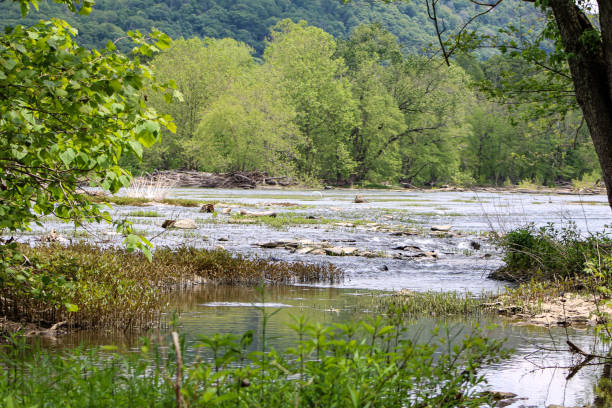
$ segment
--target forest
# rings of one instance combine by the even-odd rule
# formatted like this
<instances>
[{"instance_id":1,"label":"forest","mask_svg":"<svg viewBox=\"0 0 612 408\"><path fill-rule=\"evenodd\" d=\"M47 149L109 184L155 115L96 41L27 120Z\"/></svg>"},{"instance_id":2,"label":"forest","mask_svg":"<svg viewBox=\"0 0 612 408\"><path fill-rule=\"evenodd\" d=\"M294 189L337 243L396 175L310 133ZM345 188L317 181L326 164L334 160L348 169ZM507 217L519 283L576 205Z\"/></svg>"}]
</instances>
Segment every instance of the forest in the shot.
<instances>
[{"instance_id":1,"label":"forest","mask_svg":"<svg viewBox=\"0 0 612 408\"><path fill-rule=\"evenodd\" d=\"M440 185L515 184L524 181L547 185L585 177L598 178L598 164L588 133L577 111L532 117L529 104L515 107L507 102L499 103L489 97L509 71L519 77L531 74L530 68L506 56L493 56L484 62L467 55L458 56L449 68L441 60L404 52L397 38L378 24L358 26L347 40L337 39L318 27L287 19L279 22L272 29L260 63L251 47L234 39L180 39L150 63L159 80L174 80L181 95L170 102L152 93L148 98L156 109L173 117L178 129L176 134L166 133L161 142L145 153L143 161L124 163L136 172L181 168L218 172L262 170L271 174L295 176L306 181L323 181L333 185L376 184Z\"/></svg>"},{"instance_id":2,"label":"forest","mask_svg":"<svg viewBox=\"0 0 612 408\"><path fill-rule=\"evenodd\" d=\"M158 169L192 169L215 172L260 170L275 175L292 176L309 183L424 186L457 185L508 185L524 182L548 185L582 179L599 180L599 164L579 109L534 114L534 107L505 92L503 98L495 97L503 87L527 77L544 77L544 73L522 60L497 52L457 53L449 67L427 49L436 39L423 7L409 3L386 4L362 1L346 5L333 1L270 1L192 2L175 0L150 4L138 1L100 1L86 20L52 3L41 4L39 13L30 13L25 22L49 15L62 15L79 29L78 41L88 47L100 46L113 39L120 49L126 30L159 28L175 39L173 45L150 62L157 79L176 83L177 91L172 99L150 90L147 101L162 114L171 114L178 128L176 134L166 131L161 142L146 150L142 158L122 156L122 164L136 174ZM521 2L504 4L503 9L478 23L494 33L517 14L527 27L539 18L533 7L515 7ZM474 11L464 4L448 3L440 9L447 18L461 20ZM0 24L12 24L20 19L18 8L10 4Z\"/></svg>"}]
</instances>

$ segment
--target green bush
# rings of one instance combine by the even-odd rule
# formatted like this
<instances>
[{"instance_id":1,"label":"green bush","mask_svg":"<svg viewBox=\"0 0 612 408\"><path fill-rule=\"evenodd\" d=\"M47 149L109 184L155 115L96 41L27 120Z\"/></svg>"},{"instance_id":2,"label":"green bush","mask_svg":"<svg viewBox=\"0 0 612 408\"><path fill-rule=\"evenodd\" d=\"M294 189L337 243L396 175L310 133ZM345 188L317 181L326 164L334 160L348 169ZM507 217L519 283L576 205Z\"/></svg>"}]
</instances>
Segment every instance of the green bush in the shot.
<instances>
[{"instance_id":1,"label":"green bush","mask_svg":"<svg viewBox=\"0 0 612 408\"><path fill-rule=\"evenodd\" d=\"M551 223L537 229L533 224L511 231L496 242L506 252L503 259L506 265L493 273L491 277L514 281L575 279L579 281L586 279L585 268L589 260L596 259L612 253L612 238L605 232L582 237L574 222L570 222L566 227L558 228Z\"/></svg>"}]
</instances>

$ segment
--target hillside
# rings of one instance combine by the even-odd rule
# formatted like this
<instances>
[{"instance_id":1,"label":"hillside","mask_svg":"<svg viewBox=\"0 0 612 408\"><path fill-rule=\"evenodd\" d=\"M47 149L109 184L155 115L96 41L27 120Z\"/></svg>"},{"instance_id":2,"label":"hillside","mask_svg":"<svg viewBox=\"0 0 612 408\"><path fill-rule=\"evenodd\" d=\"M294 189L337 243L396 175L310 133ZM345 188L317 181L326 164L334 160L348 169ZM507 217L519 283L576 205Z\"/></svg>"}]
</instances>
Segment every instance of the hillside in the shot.
<instances>
[{"instance_id":1,"label":"hillside","mask_svg":"<svg viewBox=\"0 0 612 408\"><path fill-rule=\"evenodd\" d=\"M31 24L41 18L60 17L66 19L79 30L79 43L88 47L101 47L109 41L124 37L127 30L139 30L145 32L154 27L175 38L207 37L220 38L230 37L246 43L253 47L258 55L262 54L270 27L281 19L290 18L295 21L304 20L323 29L338 38L346 38L357 25L377 22L395 35L408 53L419 53L436 39L424 5L418 2L399 2L392 4L385 4L380 1L360 0L344 6L340 0L165 0L161 1L143 0L98 0L90 16L78 16L67 11L64 7L51 2L41 2L39 12L33 12L25 20L21 19L18 5L11 2L0 2L0 26L19 24ZM503 2L499 9L481 19L478 24L492 33L507 25L508 21L517 21L521 18L528 26L536 17L533 6L523 6L520 1ZM440 8L440 13L449 27L455 27L474 14L474 6L467 2L446 1ZM117 45L125 50L130 47L127 41Z\"/></svg>"}]
</instances>

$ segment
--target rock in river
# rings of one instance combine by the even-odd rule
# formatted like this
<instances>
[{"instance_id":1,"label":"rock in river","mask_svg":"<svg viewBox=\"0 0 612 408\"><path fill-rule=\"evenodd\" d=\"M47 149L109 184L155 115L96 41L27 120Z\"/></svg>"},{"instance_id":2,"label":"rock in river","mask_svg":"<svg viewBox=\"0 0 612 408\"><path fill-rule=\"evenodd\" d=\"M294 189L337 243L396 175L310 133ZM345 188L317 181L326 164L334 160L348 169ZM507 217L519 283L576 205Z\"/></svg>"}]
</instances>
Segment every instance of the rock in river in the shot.
<instances>
[{"instance_id":1,"label":"rock in river","mask_svg":"<svg viewBox=\"0 0 612 408\"><path fill-rule=\"evenodd\" d=\"M358 196L357 194L354 200L355 203L365 203L369 202L362 196L364 195L359 194Z\"/></svg>"},{"instance_id":2,"label":"rock in river","mask_svg":"<svg viewBox=\"0 0 612 408\"><path fill-rule=\"evenodd\" d=\"M181 219L177 220L165 220L162 225L162 228L166 228L187 229L195 229L197 228L196 223L193 219Z\"/></svg>"},{"instance_id":3,"label":"rock in river","mask_svg":"<svg viewBox=\"0 0 612 408\"><path fill-rule=\"evenodd\" d=\"M434 225L431 227L431 231L436 231L447 232L451 230L452 229L452 225Z\"/></svg>"}]
</instances>

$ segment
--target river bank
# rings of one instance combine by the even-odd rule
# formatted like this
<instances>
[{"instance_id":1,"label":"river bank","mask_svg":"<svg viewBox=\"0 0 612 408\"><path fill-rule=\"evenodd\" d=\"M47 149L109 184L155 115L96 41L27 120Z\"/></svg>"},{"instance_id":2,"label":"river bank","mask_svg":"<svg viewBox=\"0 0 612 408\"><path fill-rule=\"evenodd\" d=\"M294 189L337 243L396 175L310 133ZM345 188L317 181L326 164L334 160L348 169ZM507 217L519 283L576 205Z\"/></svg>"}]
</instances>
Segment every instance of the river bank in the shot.
<instances>
[{"instance_id":1,"label":"river bank","mask_svg":"<svg viewBox=\"0 0 612 408\"><path fill-rule=\"evenodd\" d=\"M164 185L174 188L213 188L226 189L231 188L256 189L317 189L330 190L334 189L343 190L378 190L418 192L434 191L481 192L504 193L530 193L580 195L606 195L606 187L600 183L581 183L575 186L570 182L563 183L552 187L530 184L503 186L483 185L461 186L450 186L418 187L408 184L399 185L383 184L365 184L361 186L326 185L315 186L303 184L298 180L289 176L271 176L264 172L255 171L249 172L215 173L181 170L163 170L137 177L136 183L143 183L151 185Z\"/></svg>"}]
</instances>

